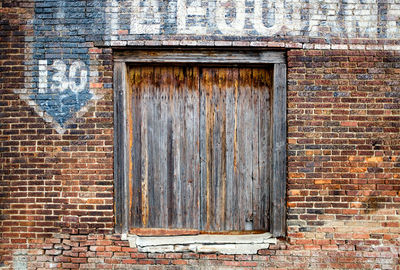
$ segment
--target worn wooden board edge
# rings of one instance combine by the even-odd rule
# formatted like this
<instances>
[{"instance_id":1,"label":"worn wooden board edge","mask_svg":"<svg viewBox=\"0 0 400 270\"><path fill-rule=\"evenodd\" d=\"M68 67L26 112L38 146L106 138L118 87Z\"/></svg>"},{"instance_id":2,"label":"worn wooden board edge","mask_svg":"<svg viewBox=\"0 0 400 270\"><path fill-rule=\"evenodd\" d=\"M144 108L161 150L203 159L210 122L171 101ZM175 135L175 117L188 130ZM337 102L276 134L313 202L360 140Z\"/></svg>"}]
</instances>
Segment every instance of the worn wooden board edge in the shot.
<instances>
[{"instance_id":1,"label":"worn wooden board edge","mask_svg":"<svg viewBox=\"0 0 400 270\"><path fill-rule=\"evenodd\" d=\"M286 236L286 153L286 138L287 134L286 113L286 64L275 64L274 67L273 92L272 125L272 161L271 180L270 221L270 229L274 237L282 237Z\"/></svg>"},{"instance_id":2,"label":"worn wooden board edge","mask_svg":"<svg viewBox=\"0 0 400 270\"><path fill-rule=\"evenodd\" d=\"M126 140L126 115L125 111L126 93L126 65L123 63L115 63L114 68L114 81L113 79L114 87L114 194L115 232L120 233L128 231L129 209L128 210L129 187L126 175L128 171L126 166L127 162L126 151L127 153Z\"/></svg>"},{"instance_id":3,"label":"worn wooden board edge","mask_svg":"<svg viewBox=\"0 0 400 270\"><path fill-rule=\"evenodd\" d=\"M233 64L237 63L250 64L274 64L285 63L285 53L282 51L265 51L261 50L251 51L232 51L226 50L222 51L218 50L193 50L189 51L185 50L160 50L156 51L152 50L132 50L128 51L116 52L114 56L114 62L141 63L186 63L209 64Z\"/></svg>"}]
</instances>

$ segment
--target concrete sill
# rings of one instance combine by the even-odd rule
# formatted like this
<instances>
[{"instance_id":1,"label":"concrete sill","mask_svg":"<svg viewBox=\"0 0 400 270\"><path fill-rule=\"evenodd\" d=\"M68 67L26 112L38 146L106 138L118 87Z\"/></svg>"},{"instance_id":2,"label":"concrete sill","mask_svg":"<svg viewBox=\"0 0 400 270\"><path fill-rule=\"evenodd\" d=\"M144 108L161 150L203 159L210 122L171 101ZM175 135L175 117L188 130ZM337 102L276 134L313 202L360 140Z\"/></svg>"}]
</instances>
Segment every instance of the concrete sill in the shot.
<instances>
[{"instance_id":1,"label":"concrete sill","mask_svg":"<svg viewBox=\"0 0 400 270\"><path fill-rule=\"evenodd\" d=\"M141 236L129 234L122 235L122 240L128 240L131 248L138 248L138 252L162 253L171 252L185 252L187 251L199 253L215 253L215 252L223 254L257 254L257 251L261 249L267 249L270 244L277 244L277 239L272 237L271 233L265 233L261 234L233 235L200 234L196 235L170 236Z\"/></svg>"}]
</instances>

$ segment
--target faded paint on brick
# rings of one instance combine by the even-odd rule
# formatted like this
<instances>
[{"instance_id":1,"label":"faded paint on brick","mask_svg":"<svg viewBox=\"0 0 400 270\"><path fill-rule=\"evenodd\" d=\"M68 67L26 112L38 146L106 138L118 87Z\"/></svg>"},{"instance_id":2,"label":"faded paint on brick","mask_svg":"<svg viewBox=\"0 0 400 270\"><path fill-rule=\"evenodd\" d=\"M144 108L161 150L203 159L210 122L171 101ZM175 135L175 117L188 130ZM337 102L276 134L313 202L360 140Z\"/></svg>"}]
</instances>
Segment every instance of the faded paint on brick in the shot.
<instances>
[{"instance_id":1,"label":"faded paint on brick","mask_svg":"<svg viewBox=\"0 0 400 270\"><path fill-rule=\"evenodd\" d=\"M324 2L317 0L304 1L284 0L273 1L259 0L248 1L240 0L235 1L223 0L210 1L198 0L179 0L169 1L149 0L65 1L35 0L34 39L32 44L33 58L37 65L32 71L33 87L28 89L29 95L24 95L23 99L29 99L28 103L60 132L65 132L68 121L88 110L89 101L100 98L91 86L91 82L96 82L96 64L90 58L88 51L92 44L111 46L141 45L145 44L154 45L166 44L173 45L219 45L233 45L225 41L248 41L253 46L264 46L264 42L258 43L260 38L265 39L279 47L287 47L286 43L278 43L283 41L294 44L288 46L300 46L295 42L306 43L305 38L321 38L329 45L333 39L340 39L345 43L349 43L348 38L374 39L379 38L396 39L400 37L400 27L398 23L400 16L400 5L396 3L383 3L372 0L365 1L357 0L346 2ZM327 48L334 48L338 45L332 45ZM186 39L192 40L185 44Z\"/></svg>"},{"instance_id":2,"label":"faded paint on brick","mask_svg":"<svg viewBox=\"0 0 400 270\"><path fill-rule=\"evenodd\" d=\"M98 98L89 84L94 81L89 78L94 68L89 55L90 42L101 38L104 34L104 7L101 1L63 1L36 0L34 8L35 14L33 25L34 34L31 46L32 50L32 58L38 65L33 70L33 87L28 90L30 94L24 96L35 109L40 114L44 113L44 118L54 124L57 130L61 133L65 131L66 123L88 104L91 99Z\"/></svg>"},{"instance_id":3,"label":"faded paint on brick","mask_svg":"<svg viewBox=\"0 0 400 270\"><path fill-rule=\"evenodd\" d=\"M123 0L119 1L109 0L107 4L113 8L107 10L118 17L118 24L123 30L129 25L129 33L135 35L192 35L201 36L224 35L242 37L250 36L285 37L301 36L306 37L318 37L329 38L333 37L350 38L400 38L398 21L400 16L400 8L398 3L389 3L383 4L374 0L360 1L362 0L325 2L317 0L304 1L284 0L273 1L259 0L248 1L240 0L235 1L223 0L211 1L197 0L193 1L181 0L167 2L155 0ZM123 41L124 37L118 36Z\"/></svg>"}]
</instances>

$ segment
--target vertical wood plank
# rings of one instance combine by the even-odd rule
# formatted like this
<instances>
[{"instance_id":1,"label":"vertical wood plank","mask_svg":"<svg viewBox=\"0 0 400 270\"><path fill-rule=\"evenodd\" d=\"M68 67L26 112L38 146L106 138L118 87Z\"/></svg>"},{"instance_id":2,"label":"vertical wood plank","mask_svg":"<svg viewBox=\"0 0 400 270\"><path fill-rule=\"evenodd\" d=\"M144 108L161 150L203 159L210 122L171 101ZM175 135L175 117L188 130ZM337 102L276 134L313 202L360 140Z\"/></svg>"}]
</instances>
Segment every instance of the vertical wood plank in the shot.
<instances>
[{"instance_id":1,"label":"vertical wood plank","mask_svg":"<svg viewBox=\"0 0 400 270\"><path fill-rule=\"evenodd\" d=\"M234 149L233 151L234 155L233 159L234 173L234 177L233 181L234 183L232 197L234 201L234 210L232 220L233 225L232 230L239 230L240 222L240 212L239 208L242 204L241 196L240 177L240 151L239 147L240 139L239 140L240 135L239 132L241 128L241 123L240 119L241 111L241 105L239 101L240 97L239 84L240 84L239 75L239 69L234 69L234 76L235 80L234 89L234 105L235 103L234 112L234 145L233 143Z\"/></svg>"},{"instance_id":2,"label":"vertical wood plank","mask_svg":"<svg viewBox=\"0 0 400 270\"><path fill-rule=\"evenodd\" d=\"M160 150L160 145L159 143L161 134L160 133L161 120L160 107L160 98L162 90L162 85L161 68L158 66L153 66L153 76L152 80L153 84L150 90L151 95L149 98L151 105L152 112L151 113L151 126L149 122L149 128L152 132L151 145L151 151L152 155L151 159L149 159L152 164L150 172L153 173L148 177L152 179L149 183L149 189L151 192L151 204L150 213L152 222L150 227L162 227L162 218L165 214L162 207L161 207L162 189L163 184L160 175L160 170L161 166L160 163L161 159Z\"/></svg>"},{"instance_id":3,"label":"vertical wood plank","mask_svg":"<svg viewBox=\"0 0 400 270\"><path fill-rule=\"evenodd\" d=\"M257 149L258 156L257 154L258 161L253 163L253 169L254 173L259 175L253 179L254 184L253 187L253 212L255 213L254 218L254 230L268 230L269 188L269 180L270 162L267 161L270 160L270 120L269 91L270 79L266 69L254 69L253 74L253 91L257 96L257 100L254 101L257 121L255 128L258 129L258 138L254 138L259 142L253 149ZM254 164L258 164L256 172L254 169Z\"/></svg>"},{"instance_id":4,"label":"vertical wood plank","mask_svg":"<svg viewBox=\"0 0 400 270\"><path fill-rule=\"evenodd\" d=\"M219 117L218 117L220 129L220 143L221 147L220 152L220 167L218 176L220 180L219 199L218 208L220 208L220 220L219 230L226 230L226 202L228 198L226 192L226 151L227 147L226 140L226 96L227 84L228 68L222 68L219 77L219 88L220 92L219 101L219 109L218 111Z\"/></svg>"},{"instance_id":5,"label":"vertical wood plank","mask_svg":"<svg viewBox=\"0 0 400 270\"><path fill-rule=\"evenodd\" d=\"M168 110L168 102L167 98L170 90L172 79L172 73L170 67L161 67L159 71L160 73L160 83L159 106L158 111L159 113L157 117L159 120L159 141L160 149L158 154L159 158L160 166L160 177L159 181L160 191L160 227L164 228L168 228L168 220L169 214L168 203L168 199L173 193L169 191L168 184L169 178L168 169L169 161L168 163L169 143L169 130L168 125L169 121Z\"/></svg>"},{"instance_id":6,"label":"vertical wood plank","mask_svg":"<svg viewBox=\"0 0 400 270\"><path fill-rule=\"evenodd\" d=\"M180 176L180 192L181 196L180 201L181 204L180 209L181 209L179 214L180 216L181 228L185 228L187 226L186 222L187 208L187 195L189 191L188 188L188 173L187 169L188 161L188 151L187 147L188 135L187 102L188 94L189 89L188 88L187 67L177 69L179 74L178 88L179 102L179 118L180 124L179 135L179 142L180 162L179 160L180 168L179 172Z\"/></svg>"},{"instance_id":7,"label":"vertical wood plank","mask_svg":"<svg viewBox=\"0 0 400 270\"><path fill-rule=\"evenodd\" d=\"M237 210L237 205L235 207L235 202L237 203L237 199L234 193L234 149L235 119L235 108L234 87L237 83L237 73L231 69L227 69L226 83L225 90L225 112L226 118L225 127L226 139L225 137L226 151L225 149L226 157L226 181L225 179L226 187L226 198L225 221L225 230L233 230L233 220L234 214Z\"/></svg>"},{"instance_id":8,"label":"vertical wood plank","mask_svg":"<svg viewBox=\"0 0 400 270\"><path fill-rule=\"evenodd\" d=\"M240 81L240 91L239 102L240 114L239 119L240 123L239 138L239 148L240 156L239 163L240 173L239 171L240 179L240 195L241 200L239 216L239 230L244 230L250 226L251 226L252 214L252 174L252 159L251 148L252 124L251 120L252 110L250 102L251 96L251 74L252 70L248 68L241 68L239 73Z\"/></svg>"},{"instance_id":9,"label":"vertical wood plank","mask_svg":"<svg viewBox=\"0 0 400 270\"><path fill-rule=\"evenodd\" d=\"M213 173L212 159L213 155L213 134L214 126L213 128L214 118L214 113L212 101L213 97L213 89L212 80L214 76L213 71L209 69L204 69L203 77L205 81L204 82L206 98L205 108L206 114L206 124L205 128L206 138L206 160L207 164L206 171L206 190L207 204L206 202L207 215L206 230L212 230L212 222L214 213L212 205L213 205L213 195L212 191L213 181L212 177Z\"/></svg>"},{"instance_id":10,"label":"vertical wood plank","mask_svg":"<svg viewBox=\"0 0 400 270\"><path fill-rule=\"evenodd\" d=\"M273 109L273 148L272 153L273 157L272 166L272 177L271 200L271 229L274 236L285 236L286 232L286 64L275 64L274 67Z\"/></svg>"},{"instance_id":11,"label":"vertical wood plank","mask_svg":"<svg viewBox=\"0 0 400 270\"><path fill-rule=\"evenodd\" d=\"M259 175L259 108L259 95L265 91L265 87L262 81L262 70L253 67L251 79L252 85L251 93L250 106L252 109L252 113L250 117L252 125L251 129L252 131L250 138L251 138L251 151L252 155L251 174L252 190L251 201L252 199L251 206L252 204L251 216L248 221L247 225L248 225L247 229L255 230L259 221L260 216L259 201L259 196L258 196L261 185Z\"/></svg>"},{"instance_id":12,"label":"vertical wood plank","mask_svg":"<svg viewBox=\"0 0 400 270\"><path fill-rule=\"evenodd\" d=\"M174 199L176 195L175 193L174 186L175 177L174 176L174 169L175 165L174 160L174 149L173 120L174 122L173 115L171 112L171 106L173 106L173 95L174 87L171 85L167 94L166 92L167 103L167 107L165 113L168 114L167 125L167 177L168 197L167 201L168 205L167 204L168 212L168 227L174 228L176 214L175 211L175 201ZM171 76L171 84L174 82L173 76Z\"/></svg>"},{"instance_id":13,"label":"vertical wood plank","mask_svg":"<svg viewBox=\"0 0 400 270\"><path fill-rule=\"evenodd\" d=\"M184 106L185 115L184 119L185 129L185 149L186 157L185 159L186 175L184 183L185 187L184 196L185 200L184 205L184 213L183 213L185 221L184 228L198 228L198 221L196 221L199 214L198 199L198 195L199 193L197 189L199 180L199 171L198 167L199 157L198 140L199 134L198 127L199 123L198 98L199 85L198 80L198 69L194 67L186 67L186 71L184 75L186 79L185 89L183 95L185 97Z\"/></svg>"},{"instance_id":14,"label":"vertical wood plank","mask_svg":"<svg viewBox=\"0 0 400 270\"><path fill-rule=\"evenodd\" d=\"M211 69L212 75L212 97L210 100L211 111L210 120L212 123L210 128L212 128L211 151L211 158L212 174L210 180L211 196L211 206L210 204L211 212L211 230L215 231L219 231L221 215L219 202L220 196L221 183L220 174L220 154L221 150L220 135L220 117L219 112L220 108L219 105L220 95L219 82L221 74L222 69Z\"/></svg>"},{"instance_id":15,"label":"vertical wood plank","mask_svg":"<svg viewBox=\"0 0 400 270\"><path fill-rule=\"evenodd\" d=\"M193 144L194 166L193 164L193 182L194 180L193 189L193 210L193 228L200 228L200 190L201 186L200 165L201 162L200 157L200 106L200 76L199 67L195 67L193 73L193 79L192 77L194 83L193 88L193 94L192 98L193 106L193 120L194 118L193 125L194 127L193 132L194 141Z\"/></svg>"},{"instance_id":16,"label":"vertical wood plank","mask_svg":"<svg viewBox=\"0 0 400 270\"><path fill-rule=\"evenodd\" d=\"M126 112L125 114L127 100L126 95L126 67L124 63L115 63L114 68L114 74L115 74L113 83L114 85L114 115L117 120L114 125L115 130L114 137L115 138L114 143L115 150L114 154L115 180L115 229L118 233L127 231L129 224L129 186L128 173L126 169L128 165L127 156L127 146L125 145L126 139Z\"/></svg>"},{"instance_id":17,"label":"vertical wood plank","mask_svg":"<svg viewBox=\"0 0 400 270\"><path fill-rule=\"evenodd\" d=\"M152 65L149 70L145 69L147 73L147 77L148 81L146 85L146 114L147 144L146 146L147 150L147 159L145 159L147 166L147 185L148 195L147 199L148 203L148 222L147 226L150 228L155 227L157 220L157 215L153 212L156 210L155 199L155 181L154 177L155 169L155 146L156 142L155 138L156 134L155 132L154 113L155 110L154 105L154 94L155 90L154 73L154 68Z\"/></svg>"},{"instance_id":18,"label":"vertical wood plank","mask_svg":"<svg viewBox=\"0 0 400 270\"><path fill-rule=\"evenodd\" d=\"M173 97L173 105L172 111L174 115L174 125L173 123L174 130L173 134L174 148L173 152L174 158L174 195L175 213L174 228L182 228L182 185L181 158L182 152L181 148L182 128L182 123L181 119L182 111L182 102L180 94L181 90L182 81L184 80L182 72L179 67L174 67L173 72L174 76L175 86Z\"/></svg>"},{"instance_id":19,"label":"vertical wood plank","mask_svg":"<svg viewBox=\"0 0 400 270\"><path fill-rule=\"evenodd\" d=\"M212 79L212 96L210 104L212 106L213 116L211 120L212 122L212 161L211 194L212 202L211 207L213 211L211 216L212 220L211 230L220 231L223 227L223 220L225 204L224 199L224 183L222 167L223 161L222 162L223 157L222 148L223 143L221 142L223 129L222 123L223 119L222 105L223 103L223 95L225 84L225 68L213 68L212 71L213 76Z\"/></svg>"},{"instance_id":20,"label":"vertical wood plank","mask_svg":"<svg viewBox=\"0 0 400 270\"><path fill-rule=\"evenodd\" d=\"M141 164L142 168L141 170L142 174L141 178L142 200L142 222L144 227L149 227L150 204L150 200L151 192L149 189L150 183L148 182L153 180L148 177L152 175L149 159L151 154L150 152L151 150L149 142L150 137L152 132L148 130L151 113L150 110L151 110L150 105L151 106L150 100L151 95L150 91L152 83L153 71L153 67L144 66L141 73L142 79L142 83L141 88L143 89L142 102L142 117L141 128L142 140L141 145L142 159Z\"/></svg>"},{"instance_id":21,"label":"vertical wood plank","mask_svg":"<svg viewBox=\"0 0 400 270\"><path fill-rule=\"evenodd\" d=\"M142 147L141 142L142 142L141 129L141 108L142 98L141 79L141 69L138 67L133 67L131 75L132 80L131 93L132 97L131 99L133 104L132 107L132 127L133 129L131 141L132 141L131 152L132 174L132 178L131 182L132 190L131 217L131 222L132 226L138 227L142 227L142 191L141 186L142 168L141 164L142 156L141 151Z\"/></svg>"},{"instance_id":22,"label":"vertical wood plank","mask_svg":"<svg viewBox=\"0 0 400 270\"><path fill-rule=\"evenodd\" d=\"M199 90L200 100L199 109L200 113L199 122L199 144L200 166L200 222L200 230L207 230L207 170L208 166L207 157L207 148L206 125L206 105L207 93L206 89L207 85L207 79L209 76L207 70L204 70L204 68L200 68L200 81Z\"/></svg>"}]
</instances>

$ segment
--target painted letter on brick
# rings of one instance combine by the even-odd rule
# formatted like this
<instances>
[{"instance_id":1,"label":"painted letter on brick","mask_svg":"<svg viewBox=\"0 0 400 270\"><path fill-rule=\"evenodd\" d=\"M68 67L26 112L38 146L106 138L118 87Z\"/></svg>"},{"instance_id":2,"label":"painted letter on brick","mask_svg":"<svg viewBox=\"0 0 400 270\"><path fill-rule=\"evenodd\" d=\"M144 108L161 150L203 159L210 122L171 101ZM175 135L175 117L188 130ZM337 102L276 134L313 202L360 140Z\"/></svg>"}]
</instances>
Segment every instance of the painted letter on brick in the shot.
<instances>
[{"instance_id":1,"label":"painted letter on brick","mask_svg":"<svg viewBox=\"0 0 400 270\"><path fill-rule=\"evenodd\" d=\"M74 62L73 62L70 68L69 75L69 86L72 91L77 93L84 90L86 88L87 80L87 72L86 65L81 61L76 61ZM76 83L77 80L79 80L79 84Z\"/></svg>"},{"instance_id":2,"label":"painted letter on brick","mask_svg":"<svg viewBox=\"0 0 400 270\"><path fill-rule=\"evenodd\" d=\"M44 93L47 92L48 82L48 77L47 64L47 60L39 60L39 67L38 65L39 71L39 88L38 92L40 93Z\"/></svg>"},{"instance_id":3,"label":"painted letter on brick","mask_svg":"<svg viewBox=\"0 0 400 270\"><path fill-rule=\"evenodd\" d=\"M53 84L52 82L51 91L54 92L61 92L65 91L68 87L69 83L67 78L66 75L66 64L61 60L55 60L52 66L54 70L56 70L52 78Z\"/></svg>"},{"instance_id":4,"label":"painted letter on brick","mask_svg":"<svg viewBox=\"0 0 400 270\"><path fill-rule=\"evenodd\" d=\"M132 3L132 11L130 31L131 34L160 34L160 30L161 18L159 10L160 8L160 4L158 0L133 0Z\"/></svg>"},{"instance_id":5,"label":"painted letter on brick","mask_svg":"<svg viewBox=\"0 0 400 270\"><path fill-rule=\"evenodd\" d=\"M206 34L207 25L201 25L205 23L207 14L207 7L202 6L202 0L196 0L190 3L186 0L178 0L177 5L177 28L179 34ZM194 25L190 25L186 22L189 16L192 18L195 17L204 18L202 22L195 22Z\"/></svg>"},{"instance_id":6,"label":"painted letter on brick","mask_svg":"<svg viewBox=\"0 0 400 270\"><path fill-rule=\"evenodd\" d=\"M263 0L254 0L254 9L253 24L255 29L258 33L262 35L271 36L275 34L280 31L283 26L285 25L285 21L283 0L279 0L275 1L267 0L268 4L265 5ZM267 16L267 20L269 23L269 15L272 10L274 15L273 24L268 28L264 23L263 16L264 4L266 8L265 11L266 11L265 16Z\"/></svg>"},{"instance_id":7,"label":"painted letter on brick","mask_svg":"<svg viewBox=\"0 0 400 270\"><path fill-rule=\"evenodd\" d=\"M222 0L218 0L216 10L216 22L219 29L224 35L240 35L244 33L245 17L245 0L230 1ZM227 14L228 8L235 8L235 17L233 18L231 23L227 23L227 19L231 19ZM231 5L235 5L234 7Z\"/></svg>"}]
</instances>

